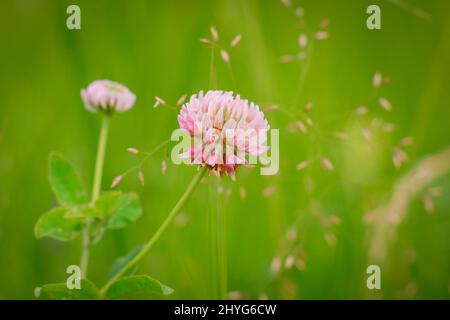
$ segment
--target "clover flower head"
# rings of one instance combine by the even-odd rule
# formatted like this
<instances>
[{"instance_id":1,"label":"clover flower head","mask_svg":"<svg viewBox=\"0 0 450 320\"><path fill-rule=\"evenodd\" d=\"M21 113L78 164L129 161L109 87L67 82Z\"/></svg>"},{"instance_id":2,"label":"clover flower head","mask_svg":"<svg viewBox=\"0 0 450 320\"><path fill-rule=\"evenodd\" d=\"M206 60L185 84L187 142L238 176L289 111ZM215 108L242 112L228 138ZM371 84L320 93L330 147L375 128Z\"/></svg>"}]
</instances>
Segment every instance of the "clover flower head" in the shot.
<instances>
[{"instance_id":1,"label":"clover flower head","mask_svg":"<svg viewBox=\"0 0 450 320\"><path fill-rule=\"evenodd\" d=\"M87 110L94 113L98 111L113 112L124 112L133 107L136 99L135 95L126 87L119 83L108 80L96 80L87 87L87 89L81 89L81 97Z\"/></svg>"},{"instance_id":2,"label":"clover flower head","mask_svg":"<svg viewBox=\"0 0 450 320\"><path fill-rule=\"evenodd\" d=\"M207 91L205 95L202 90L199 94L192 95L189 101L183 105L177 120L181 128L188 131L194 142L188 151L182 154L181 157L189 159L192 163L207 167L219 176L229 175L234 179L237 168L242 165L255 164L253 160L268 150L266 143L266 137L269 125L258 105L243 99L238 95L234 96L233 92L215 91Z\"/></svg>"}]
</instances>

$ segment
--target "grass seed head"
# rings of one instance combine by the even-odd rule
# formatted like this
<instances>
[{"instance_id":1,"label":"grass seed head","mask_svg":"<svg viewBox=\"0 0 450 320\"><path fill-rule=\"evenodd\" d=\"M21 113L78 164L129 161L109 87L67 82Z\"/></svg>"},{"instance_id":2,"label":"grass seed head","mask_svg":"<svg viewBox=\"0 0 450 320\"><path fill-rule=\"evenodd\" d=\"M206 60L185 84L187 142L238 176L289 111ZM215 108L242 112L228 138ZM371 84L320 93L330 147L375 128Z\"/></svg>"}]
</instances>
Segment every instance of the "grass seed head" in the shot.
<instances>
[{"instance_id":1,"label":"grass seed head","mask_svg":"<svg viewBox=\"0 0 450 320\"><path fill-rule=\"evenodd\" d=\"M288 255L285 260L284 265L285 268L288 269L292 268L295 264L295 259L292 255Z\"/></svg>"},{"instance_id":2,"label":"grass seed head","mask_svg":"<svg viewBox=\"0 0 450 320\"><path fill-rule=\"evenodd\" d=\"M302 132L304 134L306 134L308 130L304 123L301 121L299 120L295 122L295 124L296 128Z\"/></svg>"},{"instance_id":3,"label":"grass seed head","mask_svg":"<svg viewBox=\"0 0 450 320\"><path fill-rule=\"evenodd\" d=\"M219 40L219 35L215 27L213 26L211 26L210 31L212 38L213 41L216 42Z\"/></svg>"},{"instance_id":4,"label":"grass seed head","mask_svg":"<svg viewBox=\"0 0 450 320\"><path fill-rule=\"evenodd\" d=\"M119 185L122 180L123 177L121 175L116 177L115 177L112 182L111 187L112 189Z\"/></svg>"},{"instance_id":5,"label":"grass seed head","mask_svg":"<svg viewBox=\"0 0 450 320\"><path fill-rule=\"evenodd\" d=\"M213 42L209 39L205 38L201 38L200 41L202 44L211 45Z\"/></svg>"},{"instance_id":6,"label":"grass seed head","mask_svg":"<svg viewBox=\"0 0 450 320\"><path fill-rule=\"evenodd\" d=\"M263 197L267 198L273 195L276 190L274 186L269 186L265 188L262 193Z\"/></svg>"},{"instance_id":7,"label":"grass seed head","mask_svg":"<svg viewBox=\"0 0 450 320\"><path fill-rule=\"evenodd\" d=\"M378 71L374 74L372 83L374 88L379 88L381 85L383 81L382 74Z\"/></svg>"},{"instance_id":8,"label":"grass seed head","mask_svg":"<svg viewBox=\"0 0 450 320\"><path fill-rule=\"evenodd\" d=\"M138 174L139 181L142 187L146 186L145 185L145 178L144 174L142 170L140 170Z\"/></svg>"},{"instance_id":9,"label":"grass seed head","mask_svg":"<svg viewBox=\"0 0 450 320\"><path fill-rule=\"evenodd\" d=\"M326 31L320 31L315 34L315 38L318 40L324 40L328 38L329 37L329 33Z\"/></svg>"},{"instance_id":10,"label":"grass seed head","mask_svg":"<svg viewBox=\"0 0 450 320\"><path fill-rule=\"evenodd\" d=\"M408 136L409 137L405 137L400 140L399 145L402 147L404 147L412 145L414 143L414 139L412 137Z\"/></svg>"},{"instance_id":11,"label":"grass seed head","mask_svg":"<svg viewBox=\"0 0 450 320\"><path fill-rule=\"evenodd\" d=\"M161 98L157 96L155 96L155 102L153 106L153 108L155 108L159 106L160 105L164 105L166 104L165 100L164 100Z\"/></svg>"},{"instance_id":12,"label":"grass seed head","mask_svg":"<svg viewBox=\"0 0 450 320\"><path fill-rule=\"evenodd\" d=\"M222 59L225 63L229 63L230 62L230 58L229 54L226 50L222 49L221 48L220 54Z\"/></svg>"},{"instance_id":13,"label":"grass seed head","mask_svg":"<svg viewBox=\"0 0 450 320\"><path fill-rule=\"evenodd\" d=\"M396 147L393 151L392 158L393 163L396 168L399 168L407 161L408 157L406 153L401 149Z\"/></svg>"},{"instance_id":14,"label":"grass seed head","mask_svg":"<svg viewBox=\"0 0 450 320\"><path fill-rule=\"evenodd\" d=\"M366 106L360 106L358 107L357 108L355 112L357 114L355 115L362 116L368 113L368 110Z\"/></svg>"},{"instance_id":15,"label":"grass seed head","mask_svg":"<svg viewBox=\"0 0 450 320\"><path fill-rule=\"evenodd\" d=\"M299 170L299 171L304 169L309 166L310 162L309 160L305 160L297 164L296 169Z\"/></svg>"},{"instance_id":16,"label":"grass seed head","mask_svg":"<svg viewBox=\"0 0 450 320\"><path fill-rule=\"evenodd\" d=\"M325 29L328 28L328 27L330 23L330 22L329 18L325 18L320 22L319 26L321 29Z\"/></svg>"},{"instance_id":17,"label":"grass seed head","mask_svg":"<svg viewBox=\"0 0 450 320\"><path fill-rule=\"evenodd\" d=\"M308 38L306 34L303 33L299 36L298 41L299 47L302 49L306 48L306 47L308 43Z\"/></svg>"},{"instance_id":18,"label":"grass seed head","mask_svg":"<svg viewBox=\"0 0 450 320\"><path fill-rule=\"evenodd\" d=\"M296 60L296 56L292 55L284 55L280 57L280 61L283 63L288 63L293 61Z\"/></svg>"},{"instance_id":19,"label":"grass seed head","mask_svg":"<svg viewBox=\"0 0 450 320\"><path fill-rule=\"evenodd\" d=\"M320 163L323 169L327 170L328 171L333 171L334 169L334 167L331 161L328 159L324 157L321 157L320 159Z\"/></svg>"},{"instance_id":20,"label":"grass seed head","mask_svg":"<svg viewBox=\"0 0 450 320\"><path fill-rule=\"evenodd\" d=\"M241 40L242 37L241 34L238 34L235 38L234 37L230 43L230 46L234 48L235 47L238 45Z\"/></svg>"},{"instance_id":21,"label":"grass seed head","mask_svg":"<svg viewBox=\"0 0 450 320\"><path fill-rule=\"evenodd\" d=\"M163 160L161 164L161 171L162 175L165 175L167 170L167 161L165 160Z\"/></svg>"},{"instance_id":22,"label":"grass seed head","mask_svg":"<svg viewBox=\"0 0 450 320\"><path fill-rule=\"evenodd\" d=\"M186 99L187 95L185 95L187 94L183 95L178 99L176 104L178 107L182 106Z\"/></svg>"},{"instance_id":23,"label":"grass seed head","mask_svg":"<svg viewBox=\"0 0 450 320\"><path fill-rule=\"evenodd\" d=\"M131 147L127 149L128 152L132 154L136 155L140 153L140 150L136 149L138 148L133 148Z\"/></svg>"},{"instance_id":24,"label":"grass seed head","mask_svg":"<svg viewBox=\"0 0 450 320\"><path fill-rule=\"evenodd\" d=\"M392 110L392 103L391 105L390 101L383 97L380 97L379 99L379 103L381 107L385 110L389 112L390 111Z\"/></svg>"}]
</instances>

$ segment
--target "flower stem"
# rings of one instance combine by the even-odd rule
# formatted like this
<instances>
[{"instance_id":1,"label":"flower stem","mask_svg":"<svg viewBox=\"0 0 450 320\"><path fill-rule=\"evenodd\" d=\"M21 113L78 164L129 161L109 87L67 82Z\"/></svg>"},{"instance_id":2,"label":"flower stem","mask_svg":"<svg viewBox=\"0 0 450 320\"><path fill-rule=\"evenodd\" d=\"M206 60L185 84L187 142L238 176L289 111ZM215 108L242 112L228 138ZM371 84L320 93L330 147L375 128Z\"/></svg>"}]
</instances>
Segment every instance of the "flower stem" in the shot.
<instances>
[{"instance_id":1,"label":"flower stem","mask_svg":"<svg viewBox=\"0 0 450 320\"><path fill-rule=\"evenodd\" d=\"M217 204L217 220L218 226L217 224L218 235L217 233L218 241L218 261L219 287L219 298L222 300L226 300L228 295L227 284L227 272L226 239L226 230L225 211L222 205Z\"/></svg>"},{"instance_id":2,"label":"flower stem","mask_svg":"<svg viewBox=\"0 0 450 320\"><path fill-rule=\"evenodd\" d=\"M82 249L80 265L81 273L81 277L85 279L87 276L87 271L88 267L90 250L89 229L88 224L86 224L83 230L83 234Z\"/></svg>"},{"instance_id":3,"label":"flower stem","mask_svg":"<svg viewBox=\"0 0 450 320\"><path fill-rule=\"evenodd\" d=\"M103 169L106 147L107 143L107 139L109 128L110 116L106 115L103 115L102 123L97 154L96 164L95 171L93 187L92 192L92 202L95 202L98 198L100 194L102 177L103 173Z\"/></svg>"},{"instance_id":4,"label":"flower stem","mask_svg":"<svg viewBox=\"0 0 450 320\"><path fill-rule=\"evenodd\" d=\"M227 271L225 231L226 224L224 212L222 204L220 203L221 199L218 199L216 191L217 189L215 184L210 190L211 210L209 217L209 227L211 251L211 262L210 266L211 270L212 298L223 300L227 299Z\"/></svg>"},{"instance_id":5,"label":"flower stem","mask_svg":"<svg viewBox=\"0 0 450 320\"><path fill-rule=\"evenodd\" d=\"M122 276L134 266L140 262L148 253L153 246L161 236L193 192L199 183L200 183L201 179L207 171L206 167L199 170L197 174L194 176L189 185L181 197L173 208L168 215L159 228L151 238L140 252L132 259L119 271L109 280L101 290L101 293L104 294L113 283Z\"/></svg>"},{"instance_id":6,"label":"flower stem","mask_svg":"<svg viewBox=\"0 0 450 320\"><path fill-rule=\"evenodd\" d=\"M105 156L109 128L110 116L108 115L103 115L99 140L97 152L93 186L92 190L92 194L91 203L94 203L98 198L100 194L102 177L103 173L103 168ZM88 269L90 248L90 242L89 221L84 225L83 236L83 241L81 259L80 265L82 278L86 278Z\"/></svg>"},{"instance_id":7,"label":"flower stem","mask_svg":"<svg viewBox=\"0 0 450 320\"><path fill-rule=\"evenodd\" d=\"M219 299L220 294L219 293L218 269L217 246L217 217L215 207L215 202L217 197L216 193L216 184L211 184L209 190L209 195L210 199L209 203L210 211L208 216L209 228L209 234L210 242L209 240L210 248L210 266L211 299Z\"/></svg>"}]
</instances>

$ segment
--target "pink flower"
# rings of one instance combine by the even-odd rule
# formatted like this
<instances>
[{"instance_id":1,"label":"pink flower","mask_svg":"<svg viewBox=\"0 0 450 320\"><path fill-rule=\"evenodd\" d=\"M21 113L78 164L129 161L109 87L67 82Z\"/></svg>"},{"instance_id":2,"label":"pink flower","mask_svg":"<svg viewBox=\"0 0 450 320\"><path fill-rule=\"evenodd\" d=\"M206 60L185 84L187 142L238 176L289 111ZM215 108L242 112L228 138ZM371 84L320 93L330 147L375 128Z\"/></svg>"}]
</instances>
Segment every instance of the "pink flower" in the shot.
<instances>
[{"instance_id":1,"label":"pink flower","mask_svg":"<svg viewBox=\"0 0 450 320\"><path fill-rule=\"evenodd\" d=\"M208 91L205 95L203 91L192 96L188 102L184 104L178 117L178 121L181 128L188 131L194 142L190 149L180 156L190 159L192 163L206 166L219 176L230 175L234 178L235 172L240 165L256 164L254 159L268 150L266 143L266 137L269 125L258 105L243 99L238 95L234 96L232 92L214 91Z\"/></svg>"},{"instance_id":2,"label":"pink flower","mask_svg":"<svg viewBox=\"0 0 450 320\"><path fill-rule=\"evenodd\" d=\"M119 112L124 112L130 109L134 105L136 98L134 94L126 87L119 83L108 80L96 80L90 84L86 89L81 89L81 96L87 110L91 112L96 112L100 110L108 112L114 111Z\"/></svg>"}]
</instances>

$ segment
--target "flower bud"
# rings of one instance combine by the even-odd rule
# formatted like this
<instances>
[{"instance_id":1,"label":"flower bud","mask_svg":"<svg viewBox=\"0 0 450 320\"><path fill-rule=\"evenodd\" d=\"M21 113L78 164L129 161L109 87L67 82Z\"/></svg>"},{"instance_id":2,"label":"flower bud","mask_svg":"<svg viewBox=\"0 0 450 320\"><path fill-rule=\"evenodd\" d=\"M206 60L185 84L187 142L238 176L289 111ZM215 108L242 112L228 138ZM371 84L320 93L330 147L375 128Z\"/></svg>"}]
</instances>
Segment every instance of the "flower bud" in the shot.
<instances>
[{"instance_id":1,"label":"flower bud","mask_svg":"<svg viewBox=\"0 0 450 320\"><path fill-rule=\"evenodd\" d=\"M90 84L86 89L81 89L81 97L87 110L91 112L106 111L124 112L130 109L134 105L136 98L134 94L126 87L119 83L108 80L96 80Z\"/></svg>"}]
</instances>

